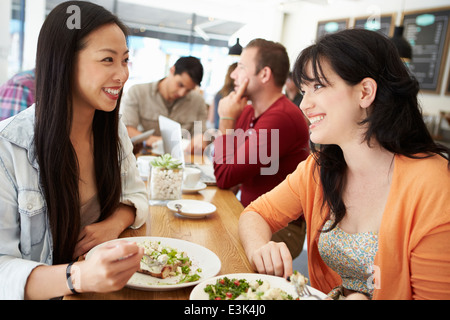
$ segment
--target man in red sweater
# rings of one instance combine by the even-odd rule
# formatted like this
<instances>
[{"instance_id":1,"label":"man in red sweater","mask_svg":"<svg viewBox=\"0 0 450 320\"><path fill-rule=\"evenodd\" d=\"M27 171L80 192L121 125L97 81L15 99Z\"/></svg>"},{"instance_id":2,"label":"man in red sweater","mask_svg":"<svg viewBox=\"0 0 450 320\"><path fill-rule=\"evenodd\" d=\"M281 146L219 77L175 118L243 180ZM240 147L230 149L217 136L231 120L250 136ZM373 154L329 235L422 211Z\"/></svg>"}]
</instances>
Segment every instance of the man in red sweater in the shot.
<instances>
[{"instance_id":1,"label":"man in red sweater","mask_svg":"<svg viewBox=\"0 0 450 320\"><path fill-rule=\"evenodd\" d=\"M235 90L219 102L219 130L222 135L214 140L214 165L217 184L220 188L240 187L242 204L246 206L258 197L274 188L309 155L309 131L301 110L283 94L282 90L289 72L289 59L285 48L281 44L261 39L255 39L249 43L243 51L238 66L231 75L235 84ZM305 230L304 220L302 218L275 234L273 240L286 242L294 258L300 253L303 246Z\"/></svg>"}]
</instances>

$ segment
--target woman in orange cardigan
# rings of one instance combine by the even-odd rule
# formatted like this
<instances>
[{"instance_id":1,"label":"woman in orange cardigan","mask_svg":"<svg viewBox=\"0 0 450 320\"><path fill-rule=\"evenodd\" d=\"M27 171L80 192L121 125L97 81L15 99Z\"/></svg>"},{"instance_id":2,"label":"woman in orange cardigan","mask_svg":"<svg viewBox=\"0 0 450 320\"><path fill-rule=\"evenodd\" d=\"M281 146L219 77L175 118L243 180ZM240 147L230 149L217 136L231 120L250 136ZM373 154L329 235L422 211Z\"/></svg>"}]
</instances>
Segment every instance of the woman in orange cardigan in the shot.
<instances>
[{"instance_id":1,"label":"woman in orange cardigan","mask_svg":"<svg viewBox=\"0 0 450 320\"><path fill-rule=\"evenodd\" d=\"M310 121L310 131L312 144L312 155L278 186L249 205L240 218L240 237L250 261L258 272L288 277L292 272L292 259L284 243L270 242L271 234L304 214L307 224L309 277L311 285L334 298L361 299L450 299L450 165L448 157L450 150L434 143L424 124L417 99L419 86L401 60L395 48L388 39L374 32L354 29L326 36L302 52L295 65L294 74L304 96L300 107Z\"/></svg>"}]
</instances>

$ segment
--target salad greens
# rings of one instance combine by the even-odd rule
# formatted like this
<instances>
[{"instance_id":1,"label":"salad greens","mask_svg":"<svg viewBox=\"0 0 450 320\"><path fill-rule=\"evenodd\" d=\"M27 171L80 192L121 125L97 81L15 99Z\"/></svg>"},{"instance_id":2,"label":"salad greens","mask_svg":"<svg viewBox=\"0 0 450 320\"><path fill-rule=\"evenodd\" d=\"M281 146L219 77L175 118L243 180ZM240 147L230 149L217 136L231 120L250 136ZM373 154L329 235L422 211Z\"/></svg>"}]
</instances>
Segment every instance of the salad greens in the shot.
<instances>
[{"instance_id":1,"label":"salad greens","mask_svg":"<svg viewBox=\"0 0 450 320\"><path fill-rule=\"evenodd\" d=\"M244 300L293 300L293 297L282 290L277 288L270 288L269 282L263 282L262 280L258 280L249 282L245 279L230 279L227 277L217 279L216 283L207 285L204 290L209 296L209 300Z\"/></svg>"},{"instance_id":2,"label":"salad greens","mask_svg":"<svg viewBox=\"0 0 450 320\"><path fill-rule=\"evenodd\" d=\"M238 279L229 279L228 276L217 280L215 285L210 284L205 287L205 292L209 294L209 300L221 300L230 299L234 300L242 293L247 291L249 287L249 283L244 279L236 280Z\"/></svg>"}]
</instances>

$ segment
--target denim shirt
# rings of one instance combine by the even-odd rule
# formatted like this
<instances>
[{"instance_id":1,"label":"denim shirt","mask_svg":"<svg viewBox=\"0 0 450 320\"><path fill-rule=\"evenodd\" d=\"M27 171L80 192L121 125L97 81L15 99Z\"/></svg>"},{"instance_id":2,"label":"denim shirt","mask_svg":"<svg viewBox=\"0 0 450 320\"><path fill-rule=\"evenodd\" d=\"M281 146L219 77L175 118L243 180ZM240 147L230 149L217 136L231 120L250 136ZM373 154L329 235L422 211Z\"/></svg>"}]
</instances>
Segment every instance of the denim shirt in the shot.
<instances>
[{"instance_id":1,"label":"denim shirt","mask_svg":"<svg viewBox=\"0 0 450 320\"><path fill-rule=\"evenodd\" d=\"M33 106L13 117L0 122L0 300L7 299L23 299L25 286L29 275L36 266L43 265L52 265L52 237L47 214L47 209L44 194L40 184L39 169L35 153L34 136L35 108ZM119 136L121 141L123 158L121 170L122 184L121 203L136 207L136 217L132 228L138 228L144 224L148 215L148 200L145 186L138 173L135 157L132 152L133 148L124 124L120 121L119 130Z\"/></svg>"}]
</instances>

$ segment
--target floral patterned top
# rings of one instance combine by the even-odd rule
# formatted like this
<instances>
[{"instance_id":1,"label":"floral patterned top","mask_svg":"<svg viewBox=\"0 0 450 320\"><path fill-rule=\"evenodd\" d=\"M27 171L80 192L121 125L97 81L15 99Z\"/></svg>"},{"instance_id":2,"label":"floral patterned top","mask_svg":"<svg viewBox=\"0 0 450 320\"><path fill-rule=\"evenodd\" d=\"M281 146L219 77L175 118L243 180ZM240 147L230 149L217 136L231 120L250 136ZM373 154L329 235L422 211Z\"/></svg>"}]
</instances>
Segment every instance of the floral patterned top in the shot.
<instances>
[{"instance_id":1,"label":"floral patterned top","mask_svg":"<svg viewBox=\"0 0 450 320\"><path fill-rule=\"evenodd\" d=\"M329 232L322 232L319 238L318 246L321 257L326 264L341 276L342 280L342 287L351 290L366 294L371 298L373 293L373 271L374 259L378 249L378 237L377 233L369 232L350 234L345 232L337 226ZM338 295L343 293L340 286L332 290L328 295L333 298L338 298ZM324 231L332 225L333 221L329 220L324 224Z\"/></svg>"}]
</instances>

